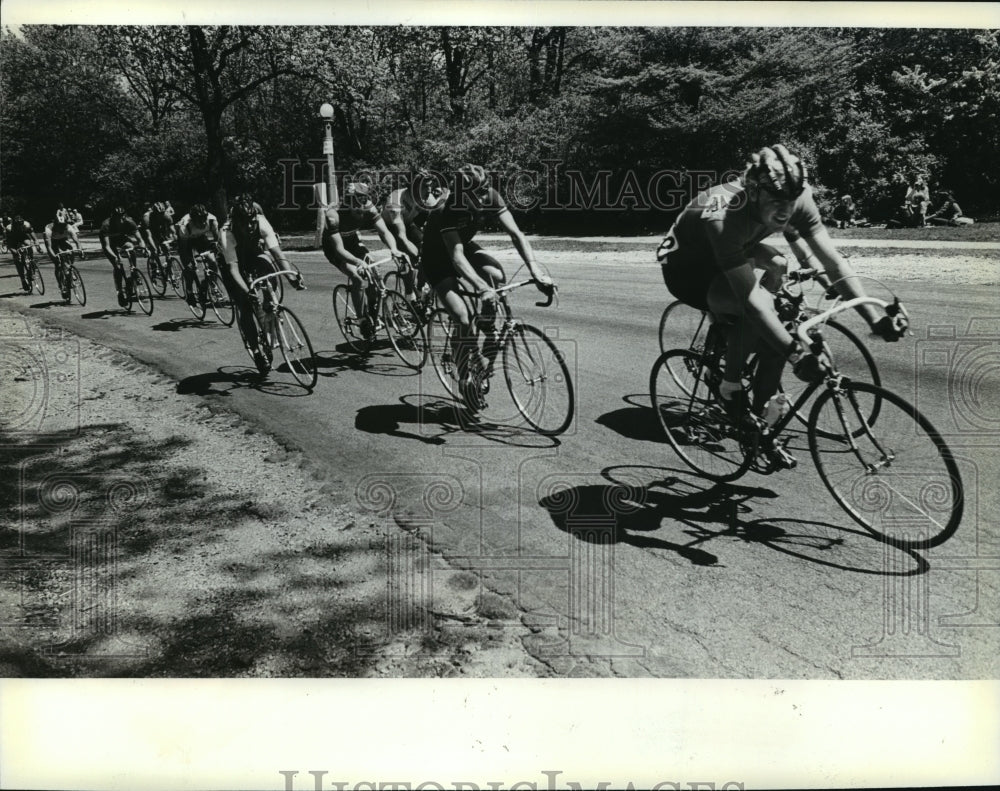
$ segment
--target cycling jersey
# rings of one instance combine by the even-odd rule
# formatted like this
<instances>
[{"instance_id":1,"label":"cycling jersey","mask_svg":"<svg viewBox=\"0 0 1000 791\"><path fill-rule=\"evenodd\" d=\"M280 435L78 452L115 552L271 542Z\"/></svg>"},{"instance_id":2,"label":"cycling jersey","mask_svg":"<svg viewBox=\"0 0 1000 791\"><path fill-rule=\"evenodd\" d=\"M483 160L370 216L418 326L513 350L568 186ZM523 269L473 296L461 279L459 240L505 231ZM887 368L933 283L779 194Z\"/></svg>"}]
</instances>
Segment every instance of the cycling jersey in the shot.
<instances>
[{"instance_id":1,"label":"cycling jersey","mask_svg":"<svg viewBox=\"0 0 1000 791\"><path fill-rule=\"evenodd\" d=\"M152 234L155 241L161 243L173 237L173 220L174 214L172 208L168 207L164 212L158 212L152 209L148 210L142 217L142 225L143 229L147 230Z\"/></svg>"},{"instance_id":2,"label":"cycling jersey","mask_svg":"<svg viewBox=\"0 0 1000 791\"><path fill-rule=\"evenodd\" d=\"M387 198L382 214L383 218L389 223L398 217L402 220L408 236L416 230L418 239L420 232L423 228L431 210L414 196L410 188L404 188L393 191Z\"/></svg>"},{"instance_id":3,"label":"cycling jersey","mask_svg":"<svg viewBox=\"0 0 1000 791\"><path fill-rule=\"evenodd\" d=\"M33 229L28 221L23 221L19 224L12 224L6 235L6 242L9 249L13 250L23 246L28 242L33 233Z\"/></svg>"},{"instance_id":4,"label":"cycling jersey","mask_svg":"<svg viewBox=\"0 0 1000 791\"><path fill-rule=\"evenodd\" d=\"M444 279L457 275L444 239L444 233L453 232L458 234L467 258L483 253L479 245L472 241L474 237L488 219L497 217L508 209L503 197L491 187L488 192L476 194L465 191L448 196L442 205L430 212L424 227L424 237L421 249L421 259L427 281L434 287Z\"/></svg>"},{"instance_id":5,"label":"cycling jersey","mask_svg":"<svg viewBox=\"0 0 1000 791\"><path fill-rule=\"evenodd\" d=\"M209 213L204 226L199 226L192 222L190 215L184 215L178 223L177 228L178 239L188 241L206 237L210 231L215 234L214 228L218 228L217 219L213 214Z\"/></svg>"},{"instance_id":6,"label":"cycling jersey","mask_svg":"<svg viewBox=\"0 0 1000 791\"><path fill-rule=\"evenodd\" d=\"M326 221L323 233L325 238L339 232L343 236L355 234L360 230L367 230L373 228L380 217L378 210L372 202L359 209L355 209L342 206L335 208L328 208L325 212Z\"/></svg>"},{"instance_id":7,"label":"cycling jersey","mask_svg":"<svg viewBox=\"0 0 1000 791\"><path fill-rule=\"evenodd\" d=\"M667 237L670 247L663 268L665 282L673 295L686 303L703 309L707 309L706 296L711 282L718 274L742 265L749 259L756 258L761 242L775 231L753 217L745 185L733 182L716 186L697 195L679 215ZM805 190L791 205L789 219L781 230L787 240L792 243L801 236L811 237L823 228L821 217L812 195L811 189L808 185Z\"/></svg>"},{"instance_id":8,"label":"cycling jersey","mask_svg":"<svg viewBox=\"0 0 1000 791\"><path fill-rule=\"evenodd\" d=\"M231 224L227 222L221 229L220 247L226 263L230 266L237 264L245 279L248 272L256 271L255 261L259 255L268 255L261 249L261 243L267 249L279 247L279 243L272 226L263 214L257 214L255 233L249 237L233 232Z\"/></svg>"},{"instance_id":9,"label":"cycling jersey","mask_svg":"<svg viewBox=\"0 0 1000 791\"><path fill-rule=\"evenodd\" d=\"M53 254L63 251L74 249L78 244L78 236L73 226L68 223L49 223L44 230L44 236L45 240Z\"/></svg>"},{"instance_id":10,"label":"cycling jersey","mask_svg":"<svg viewBox=\"0 0 1000 791\"><path fill-rule=\"evenodd\" d=\"M126 215L120 219L110 217L103 222L99 231L100 240L108 239L110 245L113 250L117 250L130 240L138 233L138 226L130 216Z\"/></svg>"}]
</instances>

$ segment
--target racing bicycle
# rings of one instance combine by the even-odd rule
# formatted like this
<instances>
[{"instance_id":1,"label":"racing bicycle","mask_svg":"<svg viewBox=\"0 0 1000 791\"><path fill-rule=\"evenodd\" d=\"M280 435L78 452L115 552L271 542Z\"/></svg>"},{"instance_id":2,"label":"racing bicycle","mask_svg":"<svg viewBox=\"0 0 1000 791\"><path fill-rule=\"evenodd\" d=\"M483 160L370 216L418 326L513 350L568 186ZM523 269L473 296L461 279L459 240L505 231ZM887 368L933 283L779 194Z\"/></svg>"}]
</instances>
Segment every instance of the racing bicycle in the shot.
<instances>
[{"instance_id":1,"label":"racing bicycle","mask_svg":"<svg viewBox=\"0 0 1000 791\"><path fill-rule=\"evenodd\" d=\"M154 305L149 284L146 277L138 267L136 258L149 255L145 248L126 245L116 250L120 260L125 258L129 263L128 271L122 271L122 287L126 303L123 307L127 311L131 312L133 304L138 304L143 313L147 315L152 315Z\"/></svg>"},{"instance_id":2,"label":"racing bicycle","mask_svg":"<svg viewBox=\"0 0 1000 791\"><path fill-rule=\"evenodd\" d=\"M22 286L25 292L29 294L34 290L40 295L45 295L45 284L37 264L34 258L35 248L30 245L25 245L11 251L16 263L20 262L22 271Z\"/></svg>"},{"instance_id":3,"label":"racing bicycle","mask_svg":"<svg viewBox=\"0 0 1000 791\"><path fill-rule=\"evenodd\" d=\"M362 292L362 310L359 316L348 284L341 283L334 287L332 298L336 321L349 347L357 353L367 353L376 342L380 329L385 332L393 349L405 365L417 371L425 364L428 352L424 326L413 306L401 292L387 288L387 280L398 272L390 272L384 279L379 271L379 267L398 260L391 256L375 261L366 256L366 263L357 269L364 280Z\"/></svg>"},{"instance_id":4,"label":"racing bicycle","mask_svg":"<svg viewBox=\"0 0 1000 791\"><path fill-rule=\"evenodd\" d=\"M862 527L895 546L921 549L941 544L955 533L963 516L964 488L956 461L946 442L923 413L892 391L870 382L854 380L838 371L836 360L824 355L823 324L836 315L868 303L882 308L891 316L906 316L897 298L892 304L873 297L858 297L836 305L802 322L794 330L802 344L820 357L823 377L805 386L789 412L770 426L750 414L730 418L717 391L722 378L720 355L724 350L717 325L710 326L704 349L679 348L663 352L649 375L652 406L672 448L688 466L713 481L733 481L750 470L767 473L796 464L788 452L786 429L814 394L805 427L810 453L823 482L837 503ZM871 404L881 405L877 421L871 418Z\"/></svg>"},{"instance_id":5,"label":"racing bicycle","mask_svg":"<svg viewBox=\"0 0 1000 791\"><path fill-rule=\"evenodd\" d=\"M169 284L177 296L183 299L187 296L183 274L183 268L180 261L175 252L173 239L160 244L157 249L150 251L147 260L148 279L157 296L163 297Z\"/></svg>"},{"instance_id":6,"label":"racing bicycle","mask_svg":"<svg viewBox=\"0 0 1000 791\"><path fill-rule=\"evenodd\" d=\"M63 250L56 254L55 277L64 301L67 305L75 298L76 302L83 307L86 303L86 291L82 277L73 262L78 258L82 258L82 251L72 249L70 250Z\"/></svg>"},{"instance_id":7,"label":"racing bicycle","mask_svg":"<svg viewBox=\"0 0 1000 791\"><path fill-rule=\"evenodd\" d=\"M526 279L496 288L495 313L484 315L481 301L476 293L460 288L455 290L466 302L471 318L472 336L463 338L458 324L447 310L439 308L431 314L428 324L428 342L431 361L439 380L452 397L462 402L474 413L485 408L497 360L500 360L507 389L519 413L539 433L553 436L565 432L572 422L575 405L574 385L564 356L544 331L515 317L509 303L509 294L516 289L538 283L533 279ZM553 286L545 301L535 303L541 308L552 304L557 289Z\"/></svg>"},{"instance_id":8,"label":"racing bicycle","mask_svg":"<svg viewBox=\"0 0 1000 791\"><path fill-rule=\"evenodd\" d=\"M296 271L278 269L252 279L248 285L251 310L250 316L255 326L256 338L247 339L238 315L236 323L246 348L262 377L266 377L272 368L274 347L279 348L288 370L298 383L310 391L315 385L318 378L313 347L304 326L294 313L280 302L275 284L284 276L298 275Z\"/></svg>"}]
</instances>

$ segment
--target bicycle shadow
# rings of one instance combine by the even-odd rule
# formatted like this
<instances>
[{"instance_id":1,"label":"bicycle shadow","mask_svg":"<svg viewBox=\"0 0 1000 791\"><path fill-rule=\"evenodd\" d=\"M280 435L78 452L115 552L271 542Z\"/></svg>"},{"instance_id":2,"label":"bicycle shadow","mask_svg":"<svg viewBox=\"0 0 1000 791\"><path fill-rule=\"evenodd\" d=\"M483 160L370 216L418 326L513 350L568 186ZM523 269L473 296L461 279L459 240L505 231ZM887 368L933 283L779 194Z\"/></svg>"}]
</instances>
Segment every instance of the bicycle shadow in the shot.
<instances>
[{"instance_id":1,"label":"bicycle shadow","mask_svg":"<svg viewBox=\"0 0 1000 791\"><path fill-rule=\"evenodd\" d=\"M354 426L364 432L417 440L427 444L444 445L448 436L465 437L472 435L488 441L515 447L550 448L561 444L557 438L541 435L529 428L496 423L470 414L464 405L450 398L420 394L407 394L399 398L399 403L366 406L359 409ZM403 426L414 426L410 430Z\"/></svg>"},{"instance_id":2,"label":"bicycle shadow","mask_svg":"<svg viewBox=\"0 0 1000 791\"><path fill-rule=\"evenodd\" d=\"M90 320L101 319L105 319L114 316L122 317L129 316L140 315L135 311L130 312L123 309L105 309L89 313L81 314L81 318Z\"/></svg>"},{"instance_id":3,"label":"bicycle shadow","mask_svg":"<svg viewBox=\"0 0 1000 791\"><path fill-rule=\"evenodd\" d=\"M175 391L182 395L209 396L229 396L235 390L250 389L271 395L287 397L300 397L307 396L312 392L296 382L261 379L256 367L224 366L210 372L188 376L178 382Z\"/></svg>"},{"instance_id":4,"label":"bicycle shadow","mask_svg":"<svg viewBox=\"0 0 1000 791\"><path fill-rule=\"evenodd\" d=\"M332 350L314 351L313 364L320 376L335 376L346 371L356 371L380 375L398 377L419 375L419 372L403 364L387 343L388 354L383 353L379 355L381 359L372 359L372 350L362 354L354 351L346 343L339 345Z\"/></svg>"},{"instance_id":5,"label":"bicycle shadow","mask_svg":"<svg viewBox=\"0 0 1000 791\"><path fill-rule=\"evenodd\" d=\"M926 560L914 550L899 549L866 532L822 522L799 519L747 519L754 501L779 497L772 489L727 483L709 485L693 474L662 467L621 466L605 468L601 474L609 483L560 488L538 500L557 528L589 543L622 543L644 549L669 551L697 566L722 566L718 556L703 546L714 541L755 543L822 566L858 573L885 576L910 576L924 573L930 568ZM652 534L679 525L687 542ZM896 553L890 560L885 553Z\"/></svg>"}]
</instances>

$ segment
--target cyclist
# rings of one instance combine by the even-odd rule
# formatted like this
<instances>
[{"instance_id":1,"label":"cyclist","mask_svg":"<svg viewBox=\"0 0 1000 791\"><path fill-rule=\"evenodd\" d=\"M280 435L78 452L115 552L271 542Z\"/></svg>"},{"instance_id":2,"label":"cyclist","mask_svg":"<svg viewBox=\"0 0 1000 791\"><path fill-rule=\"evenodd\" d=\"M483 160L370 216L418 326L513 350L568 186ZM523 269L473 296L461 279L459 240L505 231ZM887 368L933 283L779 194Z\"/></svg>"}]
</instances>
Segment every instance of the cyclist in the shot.
<instances>
[{"instance_id":1,"label":"cyclist","mask_svg":"<svg viewBox=\"0 0 1000 791\"><path fill-rule=\"evenodd\" d=\"M466 355L474 350L467 341L472 332L471 321L465 302L456 289L461 278L482 301L481 315L485 338L482 353L477 349L482 366L488 364L488 358L496 355L494 325L496 289L507 280L500 263L472 240L487 219L496 219L506 232L542 292L549 294L555 285L551 278L538 267L532 247L517 225L503 198L488 182L485 170L479 165L465 164L457 171L453 190L430 215L425 225L421 253L423 272L439 299L458 325L455 351L460 373L460 387L468 403L475 403L478 386Z\"/></svg>"},{"instance_id":2,"label":"cyclist","mask_svg":"<svg viewBox=\"0 0 1000 791\"><path fill-rule=\"evenodd\" d=\"M296 274L288 278L298 290L305 289L301 274L292 266L281 248L273 228L251 195L245 193L234 197L227 221L220 230L220 248L225 264L220 269L224 284L237 310L237 319L259 370L266 370L264 351L257 346L257 329L253 319L255 314L261 324L260 307L250 295L248 282L272 271L270 262L259 260L268 256L283 270L292 270Z\"/></svg>"},{"instance_id":3,"label":"cyclist","mask_svg":"<svg viewBox=\"0 0 1000 791\"><path fill-rule=\"evenodd\" d=\"M726 343L725 372L719 392L730 415L744 414L749 407L759 416L777 390L786 359L793 364L796 376L808 382L822 375L819 358L800 347L776 315L772 293L780 287L787 260L774 248L761 241L780 229L800 262L815 254L827 276L834 282L837 292L846 299L865 295L850 265L836 250L823 224L809 187L805 164L780 144L757 151L740 180L718 185L697 195L680 214L657 252L666 285L672 296L692 306L730 319L725 326ZM905 329L898 322L867 304L857 309L875 334L887 341L897 341ZM754 351L759 351L759 362L750 405L741 386L741 373L747 358Z\"/></svg>"},{"instance_id":4,"label":"cyclist","mask_svg":"<svg viewBox=\"0 0 1000 791\"><path fill-rule=\"evenodd\" d=\"M20 215L15 215L10 226L6 231L5 239L8 249L12 254L16 268L24 290L28 292L30 288L25 275L24 260L23 255L33 255L32 247L28 247L29 241L32 246L37 248L38 244L31 224L23 219ZM18 251L26 246L27 248L23 253Z\"/></svg>"},{"instance_id":5,"label":"cyclist","mask_svg":"<svg viewBox=\"0 0 1000 791\"><path fill-rule=\"evenodd\" d=\"M174 226L174 211L168 202L159 201L151 204L142 217L140 225L141 236L149 250L153 253L160 255L165 254L163 247L166 243L176 238Z\"/></svg>"},{"instance_id":6,"label":"cyclist","mask_svg":"<svg viewBox=\"0 0 1000 791\"><path fill-rule=\"evenodd\" d=\"M194 259L194 253L212 253L221 240L220 228L216 217L202 204L194 204L176 225L176 234L179 256L183 266L188 304L195 304L197 299L196 290L196 275Z\"/></svg>"},{"instance_id":7,"label":"cyclist","mask_svg":"<svg viewBox=\"0 0 1000 791\"><path fill-rule=\"evenodd\" d=\"M446 191L443 185L434 183L433 177L427 169L420 169L416 173L409 186L392 191L388 197L382 211L382 218L401 250L407 254L415 265L406 279L407 298L411 299L423 286L425 280L419 266L419 248L423 239L423 228L430 213L446 196Z\"/></svg>"},{"instance_id":8,"label":"cyclist","mask_svg":"<svg viewBox=\"0 0 1000 791\"><path fill-rule=\"evenodd\" d=\"M365 279L359 272L358 268L364 265L368 250L359 237L359 230L374 229L394 258L398 260L401 256L394 239L371 199L369 185L363 182L349 182L346 186L339 206L327 208L323 215L322 247L328 261L348 277L351 295L357 316L361 317L360 326L362 332L367 338L374 334L376 327L366 314L364 296Z\"/></svg>"},{"instance_id":9,"label":"cyclist","mask_svg":"<svg viewBox=\"0 0 1000 791\"><path fill-rule=\"evenodd\" d=\"M120 257L117 251L127 245L142 247L138 226L121 205L114 207L110 216L102 222L99 231L99 238L102 249L105 255L112 264L114 280L119 305L123 307L127 305L128 301L123 289L124 279L124 268Z\"/></svg>"},{"instance_id":10,"label":"cyclist","mask_svg":"<svg viewBox=\"0 0 1000 791\"><path fill-rule=\"evenodd\" d=\"M65 279L58 253L75 249L82 254L82 250L76 228L70 221L69 213L57 209L54 220L46 225L44 231L44 242L45 248L55 267L57 281L61 287L64 297L68 294L70 283Z\"/></svg>"}]
</instances>

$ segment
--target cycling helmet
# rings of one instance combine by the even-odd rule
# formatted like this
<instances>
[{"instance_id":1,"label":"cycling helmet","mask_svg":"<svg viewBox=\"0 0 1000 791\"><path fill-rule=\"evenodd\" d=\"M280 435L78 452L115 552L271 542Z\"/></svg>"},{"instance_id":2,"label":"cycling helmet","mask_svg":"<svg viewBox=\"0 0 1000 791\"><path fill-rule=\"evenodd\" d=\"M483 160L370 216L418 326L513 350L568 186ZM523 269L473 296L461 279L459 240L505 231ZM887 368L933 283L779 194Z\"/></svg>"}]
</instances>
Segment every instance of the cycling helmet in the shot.
<instances>
[{"instance_id":1,"label":"cycling helmet","mask_svg":"<svg viewBox=\"0 0 1000 791\"><path fill-rule=\"evenodd\" d=\"M190 208L189 213L191 219L200 224L201 224L207 221L208 212L206 207L202 204L195 204Z\"/></svg>"},{"instance_id":2,"label":"cycling helmet","mask_svg":"<svg viewBox=\"0 0 1000 791\"><path fill-rule=\"evenodd\" d=\"M483 187L487 181L487 177L485 169L481 166L472 164L465 164L459 168L458 173L460 180L469 188L473 190L477 190Z\"/></svg>"},{"instance_id":3,"label":"cycling helmet","mask_svg":"<svg viewBox=\"0 0 1000 791\"><path fill-rule=\"evenodd\" d=\"M124 217L126 213L125 209L122 205L117 205L112 209L111 216L116 219L120 219Z\"/></svg>"},{"instance_id":4,"label":"cycling helmet","mask_svg":"<svg viewBox=\"0 0 1000 791\"><path fill-rule=\"evenodd\" d=\"M369 185L364 182L357 181L346 183L344 193L344 203L360 207L366 205L370 199L371 189Z\"/></svg>"},{"instance_id":5,"label":"cycling helmet","mask_svg":"<svg viewBox=\"0 0 1000 791\"><path fill-rule=\"evenodd\" d=\"M153 203L151 208L155 213L160 214L164 214L167 208L165 203L161 201L156 201L158 202Z\"/></svg>"},{"instance_id":6,"label":"cycling helmet","mask_svg":"<svg viewBox=\"0 0 1000 791\"><path fill-rule=\"evenodd\" d=\"M252 235L256 234L258 230L256 219L259 209L251 194L244 193L234 197L230 210L229 218L232 229L236 232Z\"/></svg>"},{"instance_id":7,"label":"cycling helmet","mask_svg":"<svg viewBox=\"0 0 1000 791\"><path fill-rule=\"evenodd\" d=\"M801 159L788 151L786 147L779 144L764 148L752 155L752 160L747 170L746 180L756 184L762 189L778 198L786 200L794 200L803 192L807 183L807 170Z\"/></svg>"}]
</instances>

